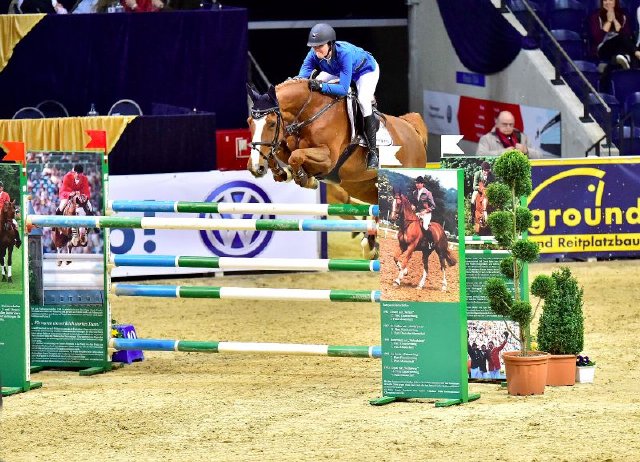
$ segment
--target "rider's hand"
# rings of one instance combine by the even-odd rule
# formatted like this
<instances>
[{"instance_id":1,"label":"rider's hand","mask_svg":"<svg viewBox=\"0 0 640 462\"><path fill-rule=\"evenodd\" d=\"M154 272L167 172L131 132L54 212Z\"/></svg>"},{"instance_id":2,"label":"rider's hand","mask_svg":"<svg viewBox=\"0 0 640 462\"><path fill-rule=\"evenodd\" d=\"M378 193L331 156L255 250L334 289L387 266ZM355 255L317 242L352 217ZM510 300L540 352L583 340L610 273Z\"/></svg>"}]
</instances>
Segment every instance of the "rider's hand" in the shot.
<instances>
[{"instance_id":1,"label":"rider's hand","mask_svg":"<svg viewBox=\"0 0 640 462\"><path fill-rule=\"evenodd\" d=\"M314 80L309 80L309 89L312 91L322 92L322 82L318 80L312 79Z\"/></svg>"}]
</instances>

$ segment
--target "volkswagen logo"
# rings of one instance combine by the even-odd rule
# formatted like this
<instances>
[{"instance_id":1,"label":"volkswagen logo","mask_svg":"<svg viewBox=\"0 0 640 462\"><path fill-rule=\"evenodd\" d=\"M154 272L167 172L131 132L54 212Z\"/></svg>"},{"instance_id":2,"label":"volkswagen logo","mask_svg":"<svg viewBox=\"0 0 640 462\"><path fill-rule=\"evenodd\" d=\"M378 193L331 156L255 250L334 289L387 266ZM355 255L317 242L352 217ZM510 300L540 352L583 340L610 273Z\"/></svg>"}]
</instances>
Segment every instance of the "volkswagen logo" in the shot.
<instances>
[{"instance_id":1,"label":"volkswagen logo","mask_svg":"<svg viewBox=\"0 0 640 462\"><path fill-rule=\"evenodd\" d=\"M274 231L234 230L201 230L200 235L203 242L213 254L223 257L241 257L250 258L262 253L272 238ZM265 203L272 203L266 192L254 184L246 181L239 180L226 183L213 191L206 197L205 201L210 202ZM244 213L233 214L229 213L204 213L199 215L200 218L231 219L274 219L276 215L268 215Z\"/></svg>"}]
</instances>

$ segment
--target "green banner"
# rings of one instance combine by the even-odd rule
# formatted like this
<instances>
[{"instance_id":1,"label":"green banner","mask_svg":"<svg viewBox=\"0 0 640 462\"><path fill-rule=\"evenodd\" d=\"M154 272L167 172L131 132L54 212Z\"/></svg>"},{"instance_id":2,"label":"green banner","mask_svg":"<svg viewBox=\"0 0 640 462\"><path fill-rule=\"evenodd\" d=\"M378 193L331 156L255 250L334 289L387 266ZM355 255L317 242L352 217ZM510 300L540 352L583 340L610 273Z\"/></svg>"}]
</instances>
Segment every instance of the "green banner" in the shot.
<instances>
[{"instance_id":1,"label":"green banner","mask_svg":"<svg viewBox=\"0 0 640 462\"><path fill-rule=\"evenodd\" d=\"M106 259L107 231L88 228L69 229L65 236L63 228L44 228L34 229L30 238L30 261L34 282L31 288L31 361L34 366L109 369L111 364L108 346L111 324L106 287ZM64 203L68 205L71 200L69 194L83 194L90 206L83 206L82 200L74 203L75 212L65 205L63 215L81 215L89 213L100 215L105 208L105 192L107 188L107 166L102 152L29 152L26 172L31 180L28 191L32 199L30 213L41 215L53 215ZM59 178L59 182L53 182L50 177L55 174Z\"/></svg>"},{"instance_id":2,"label":"green banner","mask_svg":"<svg viewBox=\"0 0 640 462\"><path fill-rule=\"evenodd\" d=\"M463 190L463 172L458 170L394 169L379 170L379 194L381 229L379 233L381 269L380 273L382 298L381 307L383 396L391 398L428 398L445 399L454 404L478 398L468 394L466 331L466 293Z\"/></svg>"},{"instance_id":3,"label":"green banner","mask_svg":"<svg viewBox=\"0 0 640 462\"><path fill-rule=\"evenodd\" d=\"M0 321L0 381L4 393L9 389L20 391L30 390L30 375L28 314L26 293L27 275L25 260L26 255L24 241L17 249L15 231L23 242L24 230L21 212L24 208L24 189L26 185L26 179L19 164L0 164L0 181L3 185L0 189L0 206L4 205L4 210L0 215Z\"/></svg>"}]
</instances>

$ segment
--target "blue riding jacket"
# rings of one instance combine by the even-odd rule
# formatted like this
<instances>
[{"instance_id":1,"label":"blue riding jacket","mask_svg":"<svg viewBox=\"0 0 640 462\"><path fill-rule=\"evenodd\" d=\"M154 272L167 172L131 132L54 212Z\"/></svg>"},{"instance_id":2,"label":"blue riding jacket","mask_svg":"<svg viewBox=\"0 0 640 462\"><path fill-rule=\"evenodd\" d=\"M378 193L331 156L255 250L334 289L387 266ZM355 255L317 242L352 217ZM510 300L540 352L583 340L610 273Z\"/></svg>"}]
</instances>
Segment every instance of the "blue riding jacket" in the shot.
<instances>
[{"instance_id":1,"label":"blue riding jacket","mask_svg":"<svg viewBox=\"0 0 640 462\"><path fill-rule=\"evenodd\" d=\"M361 48L345 41L335 41L332 57L328 60L324 59L318 59L312 47L305 59L299 72L298 77L309 78L314 70L317 69L339 77L339 83L322 83L322 93L337 96L345 96L352 81L356 81L364 74L375 71L377 64L372 55Z\"/></svg>"}]
</instances>

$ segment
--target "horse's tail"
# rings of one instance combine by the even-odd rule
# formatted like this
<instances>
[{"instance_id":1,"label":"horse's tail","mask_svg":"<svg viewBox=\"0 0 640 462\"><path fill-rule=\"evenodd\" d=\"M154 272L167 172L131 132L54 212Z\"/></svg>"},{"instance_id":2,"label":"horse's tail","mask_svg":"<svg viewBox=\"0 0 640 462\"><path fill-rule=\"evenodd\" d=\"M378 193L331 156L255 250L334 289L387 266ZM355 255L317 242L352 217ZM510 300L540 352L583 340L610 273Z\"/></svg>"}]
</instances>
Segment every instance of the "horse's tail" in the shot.
<instances>
[{"instance_id":1,"label":"horse's tail","mask_svg":"<svg viewBox=\"0 0 640 462\"><path fill-rule=\"evenodd\" d=\"M428 137L428 130L424 121L421 115L417 113L413 112L400 116L400 118L406 121L415 129L422 141L426 149Z\"/></svg>"},{"instance_id":2,"label":"horse's tail","mask_svg":"<svg viewBox=\"0 0 640 462\"><path fill-rule=\"evenodd\" d=\"M445 257L446 260L448 265L450 266L454 266L457 262L456 258L453 256L450 250L451 249L447 249L447 253Z\"/></svg>"}]
</instances>

